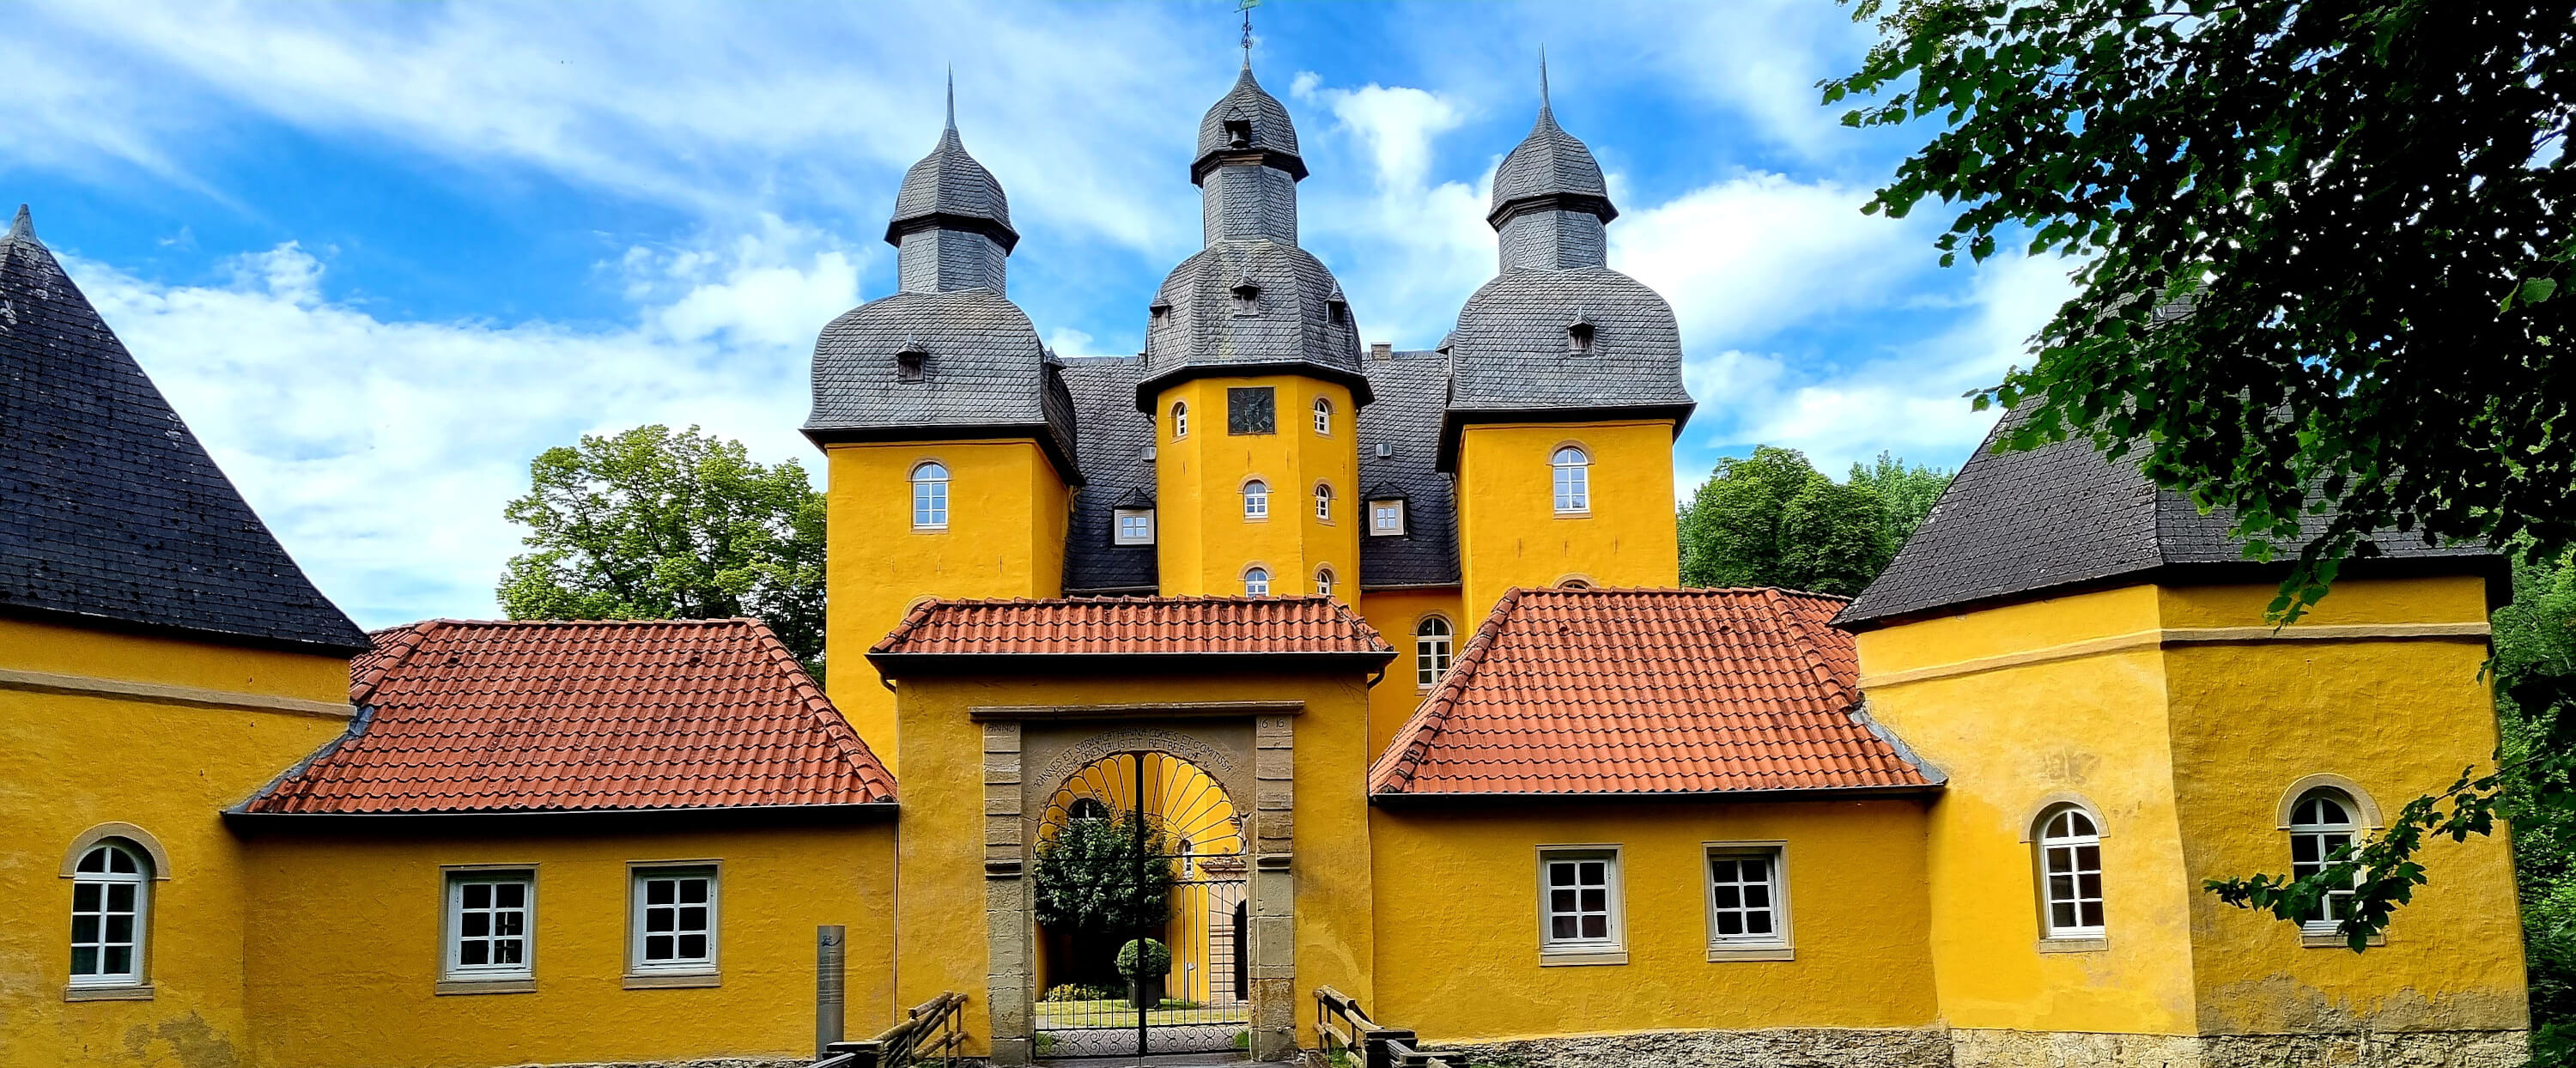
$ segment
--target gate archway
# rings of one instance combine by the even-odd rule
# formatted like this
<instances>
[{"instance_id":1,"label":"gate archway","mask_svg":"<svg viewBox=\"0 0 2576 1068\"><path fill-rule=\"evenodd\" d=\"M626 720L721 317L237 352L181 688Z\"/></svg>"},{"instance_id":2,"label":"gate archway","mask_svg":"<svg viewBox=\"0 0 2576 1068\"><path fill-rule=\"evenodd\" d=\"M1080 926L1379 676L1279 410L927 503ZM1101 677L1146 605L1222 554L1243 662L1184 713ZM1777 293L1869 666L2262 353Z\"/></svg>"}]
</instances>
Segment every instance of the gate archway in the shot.
<instances>
[{"instance_id":1,"label":"gate archway","mask_svg":"<svg viewBox=\"0 0 2576 1068\"><path fill-rule=\"evenodd\" d=\"M1169 751L1137 750L1103 755L1066 776L1040 811L1036 832L1038 897L1048 899L1050 879L1062 884L1064 901L1162 899L1163 909L1126 909L1140 915L1085 927L1040 923L1036 942L1039 1001L1033 1006L1034 1053L1042 1059L1248 1049L1251 1006L1246 815L1211 770ZM1167 946L1171 960L1159 974L1132 979L1118 973L1120 947L1146 938Z\"/></svg>"}]
</instances>

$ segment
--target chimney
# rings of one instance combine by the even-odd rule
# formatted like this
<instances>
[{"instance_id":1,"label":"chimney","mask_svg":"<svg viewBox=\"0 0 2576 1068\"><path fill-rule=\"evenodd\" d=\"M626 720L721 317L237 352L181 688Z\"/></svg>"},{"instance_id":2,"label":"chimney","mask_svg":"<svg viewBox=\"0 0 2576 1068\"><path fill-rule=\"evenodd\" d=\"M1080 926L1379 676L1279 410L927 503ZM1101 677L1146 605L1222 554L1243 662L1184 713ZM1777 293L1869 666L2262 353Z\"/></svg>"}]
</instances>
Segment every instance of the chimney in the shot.
<instances>
[{"instance_id":1,"label":"chimney","mask_svg":"<svg viewBox=\"0 0 2576 1068\"><path fill-rule=\"evenodd\" d=\"M1392 345L1387 342L1372 342L1369 347L1370 359L1382 360L1391 358Z\"/></svg>"}]
</instances>

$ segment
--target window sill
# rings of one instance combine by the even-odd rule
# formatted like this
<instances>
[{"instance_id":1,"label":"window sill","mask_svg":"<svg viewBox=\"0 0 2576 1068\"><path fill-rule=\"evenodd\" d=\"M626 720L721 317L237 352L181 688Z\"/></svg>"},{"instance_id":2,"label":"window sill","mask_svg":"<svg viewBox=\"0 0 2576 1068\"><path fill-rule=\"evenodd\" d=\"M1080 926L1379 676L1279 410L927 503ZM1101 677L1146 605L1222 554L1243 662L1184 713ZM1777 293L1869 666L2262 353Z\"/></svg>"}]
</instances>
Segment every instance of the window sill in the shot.
<instances>
[{"instance_id":1,"label":"window sill","mask_svg":"<svg viewBox=\"0 0 2576 1068\"><path fill-rule=\"evenodd\" d=\"M625 989L665 989L717 987L722 985L720 971L674 972L630 972L624 976L623 984Z\"/></svg>"},{"instance_id":2,"label":"window sill","mask_svg":"<svg viewBox=\"0 0 2576 1068\"><path fill-rule=\"evenodd\" d=\"M915 526L910 528L912 533L919 534L944 534L949 532L949 528L945 526Z\"/></svg>"},{"instance_id":3,"label":"window sill","mask_svg":"<svg viewBox=\"0 0 2576 1068\"><path fill-rule=\"evenodd\" d=\"M2302 948L2319 949L2349 949L2349 942L2342 934L2330 931L2312 932L2302 930L2301 943ZM2380 947L2386 945L2386 937L2383 933L2373 935L2368 938L2366 945L2372 947Z\"/></svg>"},{"instance_id":4,"label":"window sill","mask_svg":"<svg viewBox=\"0 0 2576 1068\"><path fill-rule=\"evenodd\" d=\"M447 979L437 982L435 991L437 995L467 995L533 993L538 988L533 977L519 978L465 979Z\"/></svg>"},{"instance_id":5,"label":"window sill","mask_svg":"<svg viewBox=\"0 0 2576 1068\"><path fill-rule=\"evenodd\" d=\"M2086 938L2043 938L2037 942L2037 951L2044 954L2101 952L2108 950L2107 939L2100 937Z\"/></svg>"},{"instance_id":6,"label":"window sill","mask_svg":"<svg viewBox=\"0 0 2576 1068\"><path fill-rule=\"evenodd\" d=\"M155 988L148 984L130 985L99 985L93 986L73 985L65 987L64 1002L109 1001L149 1001L155 998Z\"/></svg>"},{"instance_id":7,"label":"window sill","mask_svg":"<svg viewBox=\"0 0 2576 1068\"><path fill-rule=\"evenodd\" d=\"M1542 951L1540 961L1541 967L1620 965L1628 964L1628 954L1624 949L1591 951Z\"/></svg>"},{"instance_id":8,"label":"window sill","mask_svg":"<svg viewBox=\"0 0 2576 1068\"><path fill-rule=\"evenodd\" d=\"M1793 961L1795 957L1794 947L1786 945L1713 945L1708 948L1707 959L1710 963L1733 962L1760 962Z\"/></svg>"},{"instance_id":9,"label":"window sill","mask_svg":"<svg viewBox=\"0 0 2576 1068\"><path fill-rule=\"evenodd\" d=\"M1589 519L1593 515L1587 510L1583 511L1559 511L1552 513L1556 519Z\"/></svg>"}]
</instances>

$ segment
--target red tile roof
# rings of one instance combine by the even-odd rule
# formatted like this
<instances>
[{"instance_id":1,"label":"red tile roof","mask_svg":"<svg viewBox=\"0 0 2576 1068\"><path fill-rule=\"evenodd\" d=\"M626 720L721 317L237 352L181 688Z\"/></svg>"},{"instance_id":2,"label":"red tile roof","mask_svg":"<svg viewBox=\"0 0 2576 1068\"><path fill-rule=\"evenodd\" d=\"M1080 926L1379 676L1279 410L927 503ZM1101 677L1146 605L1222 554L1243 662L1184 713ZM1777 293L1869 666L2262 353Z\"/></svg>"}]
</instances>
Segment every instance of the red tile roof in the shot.
<instances>
[{"instance_id":1,"label":"red tile roof","mask_svg":"<svg viewBox=\"0 0 2576 1068\"><path fill-rule=\"evenodd\" d=\"M869 653L872 658L894 656L1261 654L1296 654L1391 659L1395 653L1374 630L1338 602L1323 596L1271 597L1083 597L1043 600L932 600L919 605Z\"/></svg>"},{"instance_id":2,"label":"red tile roof","mask_svg":"<svg viewBox=\"0 0 2576 1068\"><path fill-rule=\"evenodd\" d=\"M1930 787L1934 781L1852 713L1860 700L1852 637L1827 625L1845 599L1770 589L1536 589L1508 592L1371 771L1370 791L1383 795L1592 795Z\"/></svg>"},{"instance_id":3,"label":"red tile roof","mask_svg":"<svg viewBox=\"0 0 2576 1068\"><path fill-rule=\"evenodd\" d=\"M374 632L372 650L351 661L351 700L365 711L352 730L242 806L249 813L386 814L693 809L881 803L894 800L893 779L774 634L756 619L615 622L500 622L435 620Z\"/></svg>"}]
</instances>

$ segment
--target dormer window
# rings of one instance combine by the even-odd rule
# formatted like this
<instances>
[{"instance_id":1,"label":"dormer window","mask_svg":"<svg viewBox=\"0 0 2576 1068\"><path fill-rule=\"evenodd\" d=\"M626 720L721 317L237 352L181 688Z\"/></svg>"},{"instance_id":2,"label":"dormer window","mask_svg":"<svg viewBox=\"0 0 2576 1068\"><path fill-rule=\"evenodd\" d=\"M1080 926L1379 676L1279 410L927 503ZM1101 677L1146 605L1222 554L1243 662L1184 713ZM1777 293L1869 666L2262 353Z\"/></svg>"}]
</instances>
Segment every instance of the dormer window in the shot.
<instances>
[{"instance_id":1,"label":"dormer window","mask_svg":"<svg viewBox=\"0 0 2576 1068\"><path fill-rule=\"evenodd\" d=\"M1332 325L1338 327L1348 327L1350 319L1348 303L1344 300L1336 298L1327 302L1329 320Z\"/></svg>"},{"instance_id":2,"label":"dormer window","mask_svg":"<svg viewBox=\"0 0 2576 1068\"><path fill-rule=\"evenodd\" d=\"M1151 326L1158 327L1165 325L1168 321L1173 307L1167 302L1158 301L1149 306L1149 317Z\"/></svg>"},{"instance_id":3,"label":"dormer window","mask_svg":"<svg viewBox=\"0 0 2576 1068\"><path fill-rule=\"evenodd\" d=\"M1150 508L1120 508L1114 510L1113 545L1151 545L1155 543L1154 510Z\"/></svg>"},{"instance_id":4,"label":"dormer window","mask_svg":"<svg viewBox=\"0 0 2576 1068\"><path fill-rule=\"evenodd\" d=\"M1406 534L1405 519L1405 503L1402 498L1389 499L1374 499L1369 502L1370 523L1368 533L1372 536L1400 536Z\"/></svg>"},{"instance_id":5,"label":"dormer window","mask_svg":"<svg viewBox=\"0 0 2576 1068\"><path fill-rule=\"evenodd\" d=\"M1251 124L1248 119L1230 119L1223 122L1229 148L1239 150L1249 148L1252 134Z\"/></svg>"},{"instance_id":6,"label":"dormer window","mask_svg":"<svg viewBox=\"0 0 2576 1068\"><path fill-rule=\"evenodd\" d=\"M1568 352L1577 355L1588 355L1592 353L1594 345L1595 327L1588 318L1579 315L1566 326L1568 342Z\"/></svg>"},{"instance_id":7,"label":"dormer window","mask_svg":"<svg viewBox=\"0 0 2576 1068\"><path fill-rule=\"evenodd\" d=\"M1240 316L1253 316L1259 314L1259 306L1260 286L1246 278L1237 282L1230 290L1233 300L1233 314Z\"/></svg>"},{"instance_id":8,"label":"dormer window","mask_svg":"<svg viewBox=\"0 0 2576 1068\"><path fill-rule=\"evenodd\" d=\"M916 341L908 338L896 355L897 380L903 382L919 382L925 378L928 355L925 348Z\"/></svg>"}]
</instances>

